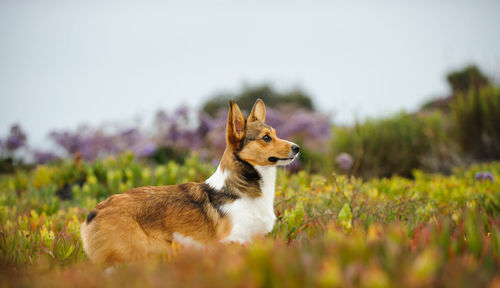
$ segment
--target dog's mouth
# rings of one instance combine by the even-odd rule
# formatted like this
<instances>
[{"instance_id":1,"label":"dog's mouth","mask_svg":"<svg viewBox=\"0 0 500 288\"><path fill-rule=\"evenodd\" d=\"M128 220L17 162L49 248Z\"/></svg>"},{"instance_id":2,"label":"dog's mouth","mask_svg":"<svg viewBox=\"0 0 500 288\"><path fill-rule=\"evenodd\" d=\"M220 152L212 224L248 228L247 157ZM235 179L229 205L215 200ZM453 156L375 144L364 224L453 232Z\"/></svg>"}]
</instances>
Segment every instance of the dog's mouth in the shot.
<instances>
[{"instance_id":1,"label":"dog's mouth","mask_svg":"<svg viewBox=\"0 0 500 288\"><path fill-rule=\"evenodd\" d=\"M292 160L296 157L286 158L270 157L269 156L268 161L269 161L273 163L275 163L280 160L286 161L287 160Z\"/></svg>"}]
</instances>

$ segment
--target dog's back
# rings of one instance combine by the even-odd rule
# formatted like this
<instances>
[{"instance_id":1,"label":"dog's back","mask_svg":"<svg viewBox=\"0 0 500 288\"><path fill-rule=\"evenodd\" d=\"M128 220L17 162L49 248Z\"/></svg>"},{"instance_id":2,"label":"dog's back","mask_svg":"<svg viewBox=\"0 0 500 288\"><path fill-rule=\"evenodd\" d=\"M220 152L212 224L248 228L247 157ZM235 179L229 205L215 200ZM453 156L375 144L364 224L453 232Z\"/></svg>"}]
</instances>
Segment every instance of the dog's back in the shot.
<instances>
[{"instance_id":1,"label":"dog's back","mask_svg":"<svg viewBox=\"0 0 500 288\"><path fill-rule=\"evenodd\" d=\"M81 227L81 233L84 249L92 261L103 263L109 263L140 259L150 253L168 250L171 246L172 241L177 241L184 245L195 243L205 244L222 239L230 233L230 220L221 213L213 204L206 190L205 184L195 183L187 183L176 186L153 186L136 188L121 194L115 194L99 204L91 212Z\"/></svg>"}]
</instances>

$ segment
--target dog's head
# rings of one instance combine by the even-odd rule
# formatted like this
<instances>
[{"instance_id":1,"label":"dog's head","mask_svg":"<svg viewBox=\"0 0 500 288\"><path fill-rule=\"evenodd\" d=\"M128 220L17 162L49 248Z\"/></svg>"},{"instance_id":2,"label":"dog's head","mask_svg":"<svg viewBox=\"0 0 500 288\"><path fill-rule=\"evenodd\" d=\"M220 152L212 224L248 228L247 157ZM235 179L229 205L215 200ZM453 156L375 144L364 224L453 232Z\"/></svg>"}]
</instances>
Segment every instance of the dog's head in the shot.
<instances>
[{"instance_id":1,"label":"dog's head","mask_svg":"<svg viewBox=\"0 0 500 288\"><path fill-rule=\"evenodd\" d=\"M254 105L248 119L245 119L236 103L231 100L229 109L227 127L226 137L228 148L232 150L239 158L253 165L263 166L276 165L287 165L293 161L299 154L300 147L294 143L279 138L274 129L265 123L266 111L265 106L262 100L258 99Z\"/></svg>"}]
</instances>

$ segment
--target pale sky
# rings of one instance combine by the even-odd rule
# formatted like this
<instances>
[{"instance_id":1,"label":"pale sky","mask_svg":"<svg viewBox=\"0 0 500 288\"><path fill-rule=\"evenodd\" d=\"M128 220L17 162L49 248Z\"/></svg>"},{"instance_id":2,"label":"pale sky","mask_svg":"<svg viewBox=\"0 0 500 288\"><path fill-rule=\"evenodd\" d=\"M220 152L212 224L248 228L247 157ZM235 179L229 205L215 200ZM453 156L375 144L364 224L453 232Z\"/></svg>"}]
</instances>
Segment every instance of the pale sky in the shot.
<instances>
[{"instance_id":1,"label":"pale sky","mask_svg":"<svg viewBox=\"0 0 500 288\"><path fill-rule=\"evenodd\" d=\"M500 73L500 1L246 1L142 1L0 0L0 136L5 136L11 123L18 122L27 130L30 144L45 146L47 132L53 129L74 128L83 123L98 125L105 122L131 122L138 117L148 119L160 108L171 110L184 103L197 109L207 97L219 91L238 91L244 83L256 84L268 82L283 90L300 86L312 96L317 107L324 112L333 112L333 122L344 123L370 116L389 115L402 109L412 111L432 96L448 94L445 76L448 71L474 63L498 80Z\"/></svg>"}]
</instances>

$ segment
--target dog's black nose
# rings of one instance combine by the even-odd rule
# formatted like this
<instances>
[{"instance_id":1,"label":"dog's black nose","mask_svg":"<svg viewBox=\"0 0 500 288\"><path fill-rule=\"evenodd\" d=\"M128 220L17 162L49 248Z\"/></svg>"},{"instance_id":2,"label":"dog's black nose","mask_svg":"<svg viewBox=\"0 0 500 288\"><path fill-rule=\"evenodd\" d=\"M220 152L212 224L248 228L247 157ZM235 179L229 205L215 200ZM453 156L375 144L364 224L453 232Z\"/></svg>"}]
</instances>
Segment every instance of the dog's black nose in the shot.
<instances>
[{"instance_id":1,"label":"dog's black nose","mask_svg":"<svg viewBox=\"0 0 500 288\"><path fill-rule=\"evenodd\" d=\"M298 154L300 150L300 146L296 145L293 145L292 148L291 148L294 153L294 154Z\"/></svg>"}]
</instances>

